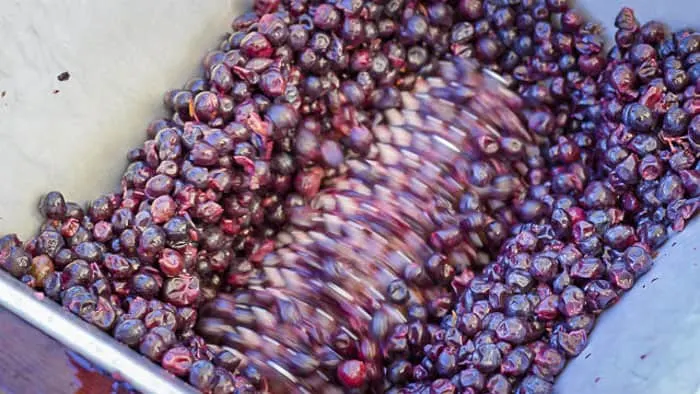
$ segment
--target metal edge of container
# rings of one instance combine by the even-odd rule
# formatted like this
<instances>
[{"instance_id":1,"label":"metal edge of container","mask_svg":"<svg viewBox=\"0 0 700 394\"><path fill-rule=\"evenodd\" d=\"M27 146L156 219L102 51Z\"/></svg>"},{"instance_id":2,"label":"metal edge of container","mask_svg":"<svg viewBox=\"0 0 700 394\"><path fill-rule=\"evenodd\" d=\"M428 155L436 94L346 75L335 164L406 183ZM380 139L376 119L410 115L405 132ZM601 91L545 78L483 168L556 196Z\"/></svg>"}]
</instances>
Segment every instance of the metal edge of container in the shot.
<instances>
[{"instance_id":1,"label":"metal edge of container","mask_svg":"<svg viewBox=\"0 0 700 394\"><path fill-rule=\"evenodd\" d=\"M0 304L4 307L30 324L97 365L117 379L125 379L138 390L144 393L190 394L196 392L192 387L123 344L119 343L110 336L65 310L52 300L26 286L4 271L0 271Z\"/></svg>"}]
</instances>

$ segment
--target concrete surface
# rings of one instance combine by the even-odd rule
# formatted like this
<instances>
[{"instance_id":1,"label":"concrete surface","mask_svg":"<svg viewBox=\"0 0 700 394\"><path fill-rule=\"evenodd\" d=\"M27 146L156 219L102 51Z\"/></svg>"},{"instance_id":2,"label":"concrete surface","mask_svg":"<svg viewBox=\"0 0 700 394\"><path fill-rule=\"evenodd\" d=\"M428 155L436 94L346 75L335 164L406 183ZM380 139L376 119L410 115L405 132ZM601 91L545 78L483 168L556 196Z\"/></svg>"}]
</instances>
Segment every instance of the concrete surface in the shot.
<instances>
[{"instance_id":1,"label":"concrete surface","mask_svg":"<svg viewBox=\"0 0 700 394\"><path fill-rule=\"evenodd\" d=\"M215 46L242 2L234 0L189 1L185 0L130 0L108 1L69 0L0 0L0 127L0 233L14 231L26 236L38 223L35 207L39 196L48 190L59 189L70 199L82 202L114 187L125 164L126 148L137 146L144 137L143 131L148 121L161 112L161 96L167 89L179 86L194 74L204 50ZM611 393L659 394L700 392L700 374L696 373L700 358L700 271L698 253L700 222L696 220L687 231L674 239L662 250L653 270L616 306L601 318L586 351L568 366L556 385L556 392L566 394ZM613 32L612 21L623 4L637 9L640 20L658 18L677 28L700 25L700 4L695 0L580 0L579 4ZM72 75L68 81L58 82L57 75L65 71Z\"/></svg>"}]
</instances>

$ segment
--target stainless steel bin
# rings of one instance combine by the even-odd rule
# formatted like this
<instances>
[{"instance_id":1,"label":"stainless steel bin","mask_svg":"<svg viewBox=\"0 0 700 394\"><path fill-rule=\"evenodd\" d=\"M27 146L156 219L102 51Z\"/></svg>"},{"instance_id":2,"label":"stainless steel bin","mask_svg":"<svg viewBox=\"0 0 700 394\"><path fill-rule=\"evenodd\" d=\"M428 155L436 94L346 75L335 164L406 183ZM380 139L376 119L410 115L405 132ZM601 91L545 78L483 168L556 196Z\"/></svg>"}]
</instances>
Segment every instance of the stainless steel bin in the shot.
<instances>
[{"instance_id":1,"label":"stainless steel bin","mask_svg":"<svg viewBox=\"0 0 700 394\"><path fill-rule=\"evenodd\" d=\"M161 94L196 73L199 60L207 48L214 47L232 19L246 7L245 2L233 0L188 1L184 0L121 1L41 0L0 0L0 91L4 92L0 98L0 233L17 232L26 237L40 222L35 210L38 196L49 190L60 189L73 201L84 201L114 187L123 168L125 150L143 141L145 124L161 111ZM600 319L586 350L568 366L556 384L556 392L568 394L605 393L700 393L700 375L696 371L700 358L700 223L695 220L684 232L665 244L653 268L620 302ZM190 390L179 380L163 376L156 366L78 320L56 324L65 313L55 304L40 300L0 273L0 303L59 340L75 348L106 369L120 373L145 392L174 393ZM696 0L578 0L578 5L604 24L610 37L615 16L623 5L634 8L640 21L660 19L675 29L688 26L700 29L700 3ZM67 70L71 78L60 82L56 76ZM71 340L84 334L80 341Z\"/></svg>"}]
</instances>

